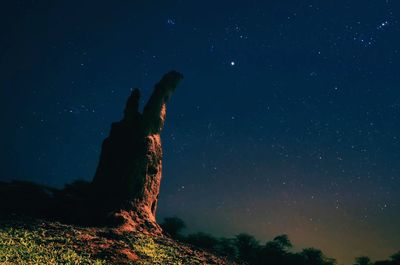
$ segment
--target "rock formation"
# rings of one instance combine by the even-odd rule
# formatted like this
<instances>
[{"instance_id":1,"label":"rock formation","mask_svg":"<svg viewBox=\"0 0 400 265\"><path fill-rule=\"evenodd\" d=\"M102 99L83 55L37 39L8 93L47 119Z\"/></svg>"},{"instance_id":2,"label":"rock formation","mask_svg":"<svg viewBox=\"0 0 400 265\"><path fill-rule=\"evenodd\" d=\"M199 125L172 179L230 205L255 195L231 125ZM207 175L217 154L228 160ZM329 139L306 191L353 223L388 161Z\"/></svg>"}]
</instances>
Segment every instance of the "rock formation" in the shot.
<instances>
[{"instance_id":1,"label":"rock formation","mask_svg":"<svg viewBox=\"0 0 400 265\"><path fill-rule=\"evenodd\" d=\"M164 75L155 86L153 93L144 108L143 113L139 113L139 105L140 93L137 88L133 91L126 104L123 120L112 124L109 136L104 140L98 166L91 187L96 205L96 216L100 218L107 216L108 220L115 222L122 231L137 230L160 234L161 229L156 222L155 217L162 173L162 148L160 134L163 127L166 115L166 103L183 77L179 72L172 71Z\"/></svg>"},{"instance_id":2,"label":"rock formation","mask_svg":"<svg viewBox=\"0 0 400 265\"><path fill-rule=\"evenodd\" d=\"M109 225L117 227L116 231L141 231L156 234L161 233L161 228L156 222L155 217L162 173L162 149L160 135L166 116L166 103L183 77L179 72L172 71L164 75L155 86L153 93L144 108L142 113L139 112L139 105L140 93L138 89L134 90L127 101L122 120L112 124L109 136L104 140L98 166L92 182L78 181L68 184L62 190L28 182L0 182L0 217L19 215L42 218L83 225Z\"/></svg>"}]
</instances>

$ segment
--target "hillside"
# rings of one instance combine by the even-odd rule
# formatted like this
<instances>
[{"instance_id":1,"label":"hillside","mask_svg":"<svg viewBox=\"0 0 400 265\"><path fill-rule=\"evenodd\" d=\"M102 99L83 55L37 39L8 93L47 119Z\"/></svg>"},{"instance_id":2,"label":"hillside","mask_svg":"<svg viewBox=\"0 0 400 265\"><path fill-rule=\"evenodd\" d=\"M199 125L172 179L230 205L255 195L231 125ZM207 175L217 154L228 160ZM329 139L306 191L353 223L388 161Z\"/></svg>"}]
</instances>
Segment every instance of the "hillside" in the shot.
<instances>
[{"instance_id":1,"label":"hillside","mask_svg":"<svg viewBox=\"0 0 400 265\"><path fill-rule=\"evenodd\" d=\"M80 227L35 219L20 219L16 222L14 218L0 221L0 264L144 264L234 264L234 263L192 246L177 242L163 235L159 236L151 235L142 232L118 233L114 229L106 228Z\"/></svg>"}]
</instances>

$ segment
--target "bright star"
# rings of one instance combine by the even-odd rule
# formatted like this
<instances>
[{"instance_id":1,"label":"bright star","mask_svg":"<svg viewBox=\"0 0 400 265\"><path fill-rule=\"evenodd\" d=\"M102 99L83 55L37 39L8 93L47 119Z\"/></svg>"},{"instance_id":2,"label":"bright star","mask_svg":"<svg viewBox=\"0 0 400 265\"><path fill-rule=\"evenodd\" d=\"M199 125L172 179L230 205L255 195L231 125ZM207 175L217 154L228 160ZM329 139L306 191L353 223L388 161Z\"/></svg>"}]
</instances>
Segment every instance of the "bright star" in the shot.
<instances>
[{"instance_id":1,"label":"bright star","mask_svg":"<svg viewBox=\"0 0 400 265\"><path fill-rule=\"evenodd\" d=\"M173 19L169 18L168 20L167 18L167 24L171 25L175 25L175 21Z\"/></svg>"}]
</instances>

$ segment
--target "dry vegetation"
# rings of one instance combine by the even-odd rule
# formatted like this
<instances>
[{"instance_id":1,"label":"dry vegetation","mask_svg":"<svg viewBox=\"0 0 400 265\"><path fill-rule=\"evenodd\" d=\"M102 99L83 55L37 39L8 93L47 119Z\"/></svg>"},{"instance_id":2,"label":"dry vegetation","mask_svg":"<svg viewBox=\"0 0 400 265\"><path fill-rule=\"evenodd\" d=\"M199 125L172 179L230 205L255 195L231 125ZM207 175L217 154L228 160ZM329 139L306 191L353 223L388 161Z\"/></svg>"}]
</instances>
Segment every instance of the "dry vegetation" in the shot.
<instances>
[{"instance_id":1,"label":"dry vegetation","mask_svg":"<svg viewBox=\"0 0 400 265\"><path fill-rule=\"evenodd\" d=\"M12 221L4 221L0 221L0 264L7 264L228 264L230 263L209 253L175 241L163 236L153 236L140 233L119 234L108 228L86 228L34 220Z\"/></svg>"}]
</instances>

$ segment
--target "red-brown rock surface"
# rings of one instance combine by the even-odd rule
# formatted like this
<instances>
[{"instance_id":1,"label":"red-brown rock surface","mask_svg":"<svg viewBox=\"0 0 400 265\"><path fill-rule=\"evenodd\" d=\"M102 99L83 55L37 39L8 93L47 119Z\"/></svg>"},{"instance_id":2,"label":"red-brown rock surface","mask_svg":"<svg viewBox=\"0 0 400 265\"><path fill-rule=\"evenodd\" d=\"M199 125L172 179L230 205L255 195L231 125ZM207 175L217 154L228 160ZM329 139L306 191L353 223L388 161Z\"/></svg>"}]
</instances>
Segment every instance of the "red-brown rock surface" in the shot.
<instances>
[{"instance_id":1,"label":"red-brown rock surface","mask_svg":"<svg viewBox=\"0 0 400 265\"><path fill-rule=\"evenodd\" d=\"M183 77L180 73L173 71L168 73L156 84L153 92L142 113L139 112L139 105L140 93L138 89L134 90L127 102L123 119L112 124L109 136L104 140L97 170L92 183L93 196L96 203L96 217L101 218L106 217L117 224L120 231L144 231L152 233L160 233L161 229L156 222L155 217L162 173L162 148L160 134L163 127L166 115L166 104L176 87Z\"/></svg>"}]
</instances>

